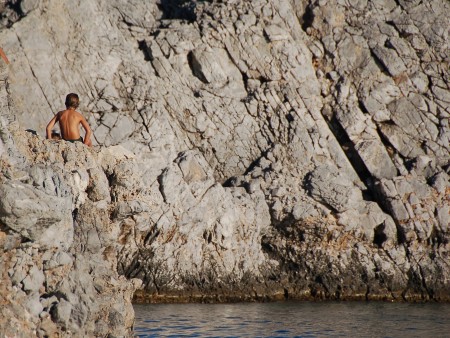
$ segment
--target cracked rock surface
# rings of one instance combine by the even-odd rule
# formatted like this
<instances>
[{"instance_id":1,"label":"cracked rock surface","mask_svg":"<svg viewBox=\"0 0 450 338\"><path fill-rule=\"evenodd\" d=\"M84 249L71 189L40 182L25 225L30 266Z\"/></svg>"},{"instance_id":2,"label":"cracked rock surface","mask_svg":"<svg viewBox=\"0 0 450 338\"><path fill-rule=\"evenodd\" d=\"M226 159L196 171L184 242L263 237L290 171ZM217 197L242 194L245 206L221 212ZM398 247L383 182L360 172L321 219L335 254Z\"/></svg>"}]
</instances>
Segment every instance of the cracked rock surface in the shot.
<instances>
[{"instance_id":1,"label":"cracked rock surface","mask_svg":"<svg viewBox=\"0 0 450 338\"><path fill-rule=\"evenodd\" d=\"M35 129L42 136L47 122L61 108L66 93L79 92L82 110L93 128L96 147L82 164L76 157L86 149L44 141L42 137L20 134L21 154L45 168L73 162L79 167L66 184L78 184L75 219L82 225L85 219L96 218L96 236L87 236L92 245L102 247L100 226L109 224L119 272L129 278L140 278L144 285L137 298L150 301L310 298L330 299L449 300L450 135L449 42L450 5L447 0L415 1L282 0L230 1L73 1L66 3L43 1L9 1L2 12L3 24L0 40L9 60L9 88L21 129ZM8 221L22 234L32 236L25 222ZM41 233L71 216L55 214ZM62 205L68 193L62 189L54 195ZM8 181L1 189L11 189L13 183Z\"/></svg>"},{"instance_id":2,"label":"cracked rock surface","mask_svg":"<svg viewBox=\"0 0 450 338\"><path fill-rule=\"evenodd\" d=\"M105 174L95 164L94 158L89 149L61 144L42 143L42 139L21 129L15 120L14 109L9 94L8 71L4 62L0 61L0 274L0 336L5 337L68 337L76 336L119 337L131 336L134 319L134 312L131 302L135 289L141 285L141 280L129 280L117 273L117 249L115 245L115 234L109 223L103 221L106 210L101 208L96 212L92 209L86 191L92 200L100 199L105 195L100 179L96 176ZM90 189L89 178L97 179L97 184Z\"/></svg>"}]
</instances>

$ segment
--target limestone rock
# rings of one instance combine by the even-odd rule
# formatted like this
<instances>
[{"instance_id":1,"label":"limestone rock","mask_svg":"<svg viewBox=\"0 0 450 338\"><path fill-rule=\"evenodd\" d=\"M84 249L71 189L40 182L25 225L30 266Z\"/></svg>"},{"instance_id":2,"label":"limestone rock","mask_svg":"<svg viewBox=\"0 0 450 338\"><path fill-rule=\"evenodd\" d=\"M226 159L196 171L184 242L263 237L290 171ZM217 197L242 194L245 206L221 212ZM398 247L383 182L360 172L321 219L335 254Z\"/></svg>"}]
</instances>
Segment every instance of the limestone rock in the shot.
<instances>
[{"instance_id":1,"label":"limestone rock","mask_svg":"<svg viewBox=\"0 0 450 338\"><path fill-rule=\"evenodd\" d=\"M104 336L112 333L122 336L130 336L133 323L132 294L141 284L136 281L128 281L117 275L116 264L111 257L117 251L110 244L108 233L108 224L93 224L101 234L99 244L94 252L85 251L86 245L82 236L90 229L90 219L80 220L77 215L84 213L78 211L91 197L96 202L103 201L110 203L108 182L97 158L90 152L74 145L42 140L31 133L20 130L10 118L2 119L1 130L3 151L0 161L0 280L0 301L2 305L0 312L0 331L7 336L55 336L64 331L67 336ZM10 117L10 97L6 94L7 105L1 105L3 115ZM108 317L117 318L118 311L124 319L113 324ZM99 177L98 181L89 185L89 171L93 177ZM77 156L74 152L85 150L83 156ZM95 285L105 285L97 291Z\"/></svg>"},{"instance_id":2,"label":"limestone rock","mask_svg":"<svg viewBox=\"0 0 450 338\"><path fill-rule=\"evenodd\" d=\"M32 241L44 246L63 246L67 248L70 246L72 239L72 223L70 211L70 199L50 196L19 182L13 183L8 182L0 187L0 193L2 197L0 204L1 221L13 230Z\"/></svg>"},{"instance_id":3,"label":"limestone rock","mask_svg":"<svg viewBox=\"0 0 450 338\"><path fill-rule=\"evenodd\" d=\"M308 184L310 187L310 192L312 196L323 201L325 204L330 206L340 212L357 208L362 201L362 195L360 189L354 185L354 183L334 166L322 166L315 169L311 174L308 180Z\"/></svg>"},{"instance_id":4,"label":"limestone rock","mask_svg":"<svg viewBox=\"0 0 450 338\"><path fill-rule=\"evenodd\" d=\"M3 6L0 40L11 62L8 66L0 61L0 187L9 197L1 200L0 242L6 254L2 258L8 272L1 287L14 296L6 309L8 318L17 317L9 326L13 333L22 321L30 331L51 321L63 299L73 306L69 317L61 304L61 322L81 335L130 334L132 315L129 300L136 284L126 282L119 274L144 281L139 297L153 301L172 299L205 301L296 298L323 299L449 300L448 170L449 154L448 23L450 8L448 1L299 1L181 1L164 2L76 0L69 3L21 1L23 13L15 12L18 6ZM94 147L42 139L46 123L62 106L67 92L80 93L80 109L94 130ZM74 232L70 252L63 247L47 247L41 257L35 241L44 228L56 229L65 219ZM40 309L35 298L42 275L35 273L37 283L25 282L34 292L28 299L22 283L29 274L29 265L44 269L46 294L40 294L43 309L38 320L34 314ZM24 210L35 218L24 217L16 186L30 202ZM47 221L44 216L56 204L61 210L58 217ZM32 304L18 316L14 305L28 302ZM43 224L34 234L27 225ZM11 210L15 209L25 222L18 222ZM87 314L95 312L97 323L90 321ZM59 260L62 251L71 257ZM25 129L37 130L34 136Z\"/></svg>"}]
</instances>

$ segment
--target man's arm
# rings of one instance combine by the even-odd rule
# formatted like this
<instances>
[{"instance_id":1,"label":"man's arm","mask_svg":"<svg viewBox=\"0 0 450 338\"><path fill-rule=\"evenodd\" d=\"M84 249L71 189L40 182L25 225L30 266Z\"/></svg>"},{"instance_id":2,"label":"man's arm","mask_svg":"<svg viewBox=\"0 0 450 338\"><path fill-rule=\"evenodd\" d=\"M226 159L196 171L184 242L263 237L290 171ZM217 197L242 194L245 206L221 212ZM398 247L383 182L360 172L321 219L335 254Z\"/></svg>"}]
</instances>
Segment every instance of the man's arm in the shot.
<instances>
[{"instance_id":1,"label":"man's arm","mask_svg":"<svg viewBox=\"0 0 450 338\"><path fill-rule=\"evenodd\" d=\"M52 137L52 130L59 117L59 113L57 113L50 121L47 126L46 129L46 137L47 139L51 139Z\"/></svg>"},{"instance_id":2,"label":"man's arm","mask_svg":"<svg viewBox=\"0 0 450 338\"><path fill-rule=\"evenodd\" d=\"M85 131L85 136L84 141L83 143L89 146L93 145L92 144L91 140L90 140L92 133L91 129L85 118L82 116L81 115L81 120L80 122Z\"/></svg>"}]
</instances>

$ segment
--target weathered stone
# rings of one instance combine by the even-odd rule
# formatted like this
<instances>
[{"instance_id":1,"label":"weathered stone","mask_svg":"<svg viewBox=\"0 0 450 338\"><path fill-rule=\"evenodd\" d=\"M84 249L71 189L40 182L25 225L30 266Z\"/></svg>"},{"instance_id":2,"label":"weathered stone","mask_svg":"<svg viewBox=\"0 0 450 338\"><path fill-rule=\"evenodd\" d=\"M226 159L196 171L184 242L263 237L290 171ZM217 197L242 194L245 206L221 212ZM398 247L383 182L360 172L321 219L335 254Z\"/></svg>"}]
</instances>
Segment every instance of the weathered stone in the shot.
<instances>
[{"instance_id":1,"label":"weathered stone","mask_svg":"<svg viewBox=\"0 0 450 338\"><path fill-rule=\"evenodd\" d=\"M22 12L26 15L27 14L38 7L40 1L38 0L23 0L21 1L20 2L20 8Z\"/></svg>"},{"instance_id":2,"label":"weathered stone","mask_svg":"<svg viewBox=\"0 0 450 338\"><path fill-rule=\"evenodd\" d=\"M385 178L391 178L396 177L397 171L388 154L386 150L378 140L364 140L359 142L354 146L363 160L365 165L374 177L378 179Z\"/></svg>"},{"instance_id":3,"label":"weathered stone","mask_svg":"<svg viewBox=\"0 0 450 338\"><path fill-rule=\"evenodd\" d=\"M397 235L395 224L391 217L385 214L377 204L372 202L361 203L360 208L356 210L352 209L339 214L339 218L338 222L346 227L345 230L350 231L361 231L364 237L367 241L374 242L379 245L385 244L386 240L391 246L396 243Z\"/></svg>"},{"instance_id":4,"label":"weathered stone","mask_svg":"<svg viewBox=\"0 0 450 338\"><path fill-rule=\"evenodd\" d=\"M88 170L89 178L89 183L87 187L87 193L90 200L95 201L100 201L105 200L109 203L111 200L108 179L103 171L97 168L93 168Z\"/></svg>"},{"instance_id":5,"label":"weathered stone","mask_svg":"<svg viewBox=\"0 0 450 338\"><path fill-rule=\"evenodd\" d=\"M403 156L407 158L413 158L420 155L424 154L419 141L414 140L414 139L403 132L402 128L392 125L386 124L388 125L381 125L380 129L383 134L399 153Z\"/></svg>"},{"instance_id":6,"label":"weathered stone","mask_svg":"<svg viewBox=\"0 0 450 338\"><path fill-rule=\"evenodd\" d=\"M27 275L23 280L22 282L24 290L33 292L38 291L43 286L45 279L43 272L36 266L32 266L30 270L28 271Z\"/></svg>"},{"instance_id":7,"label":"weathered stone","mask_svg":"<svg viewBox=\"0 0 450 338\"><path fill-rule=\"evenodd\" d=\"M394 50L380 46L373 48L374 53L387 69L392 76L398 76L405 72L406 72L406 67L402 60L398 55L395 50Z\"/></svg>"},{"instance_id":8,"label":"weathered stone","mask_svg":"<svg viewBox=\"0 0 450 338\"><path fill-rule=\"evenodd\" d=\"M433 181L432 186L441 194L445 193L448 188L450 180L450 178L448 174L444 172L440 172L433 177Z\"/></svg>"},{"instance_id":9,"label":"weathered stone","mask_svg":"<svg viewBox=\"0 0 450 338\"><path fill-rule=\"evenodd\" d=\"M67 329L69 326L69 321L71 317L72 309L72 304L66 300L62 298L61 298L58 303L54 306L52 311L54 318L54 320L64 328Z\"/></svg>"},{"instance_id":10,"label":"weathered stone","mask_svg":"<svg viewBox=\"0 0 450 338\"><path fill-rule=\"evenodd\" d=\"M69 247L72 241L73 231L70 210L71 202L69 198L56 197L48 195L27 185L20 182L9 182L0 186L0 193L2 196L0 203L0 220L6 224L10 228L19 233L23 236L44 246L58 246Z\"/></svg>"},{"instance_id":11,"label":"weathered stone","mask_svg":"<svg viewBox=\"0 0 450 338\"><path fill-rule=\"evenodd\" d=\"M116 267L126 276L143 278L145 295L157 301L169 295L194 299L227 295L235 300L269 297L372 299L448 299L448 163L449 159L448 116L448 1L440 0L425 2L315 1L193 1L187 6L163 2L78 0L65 4L22 1L1 12L0 41L11 63L0 60L0 183L1 189L0 236L2 273L1 294L13 295L0 316L9 319L12 336L22 327L26 335L53 329L47 314L57 303L47 301L43 312L33 305L33 315L19 306L40 292L53 293L73 306L63 325L80 336L131 335L132 316L130 301L135 285L117 276ZM80 109L94 130L94 148L41 138L48 120L64 106L64 95L74 91L81 95ZM65 226L75 229L73 244L54 248L50 239L43 246L39 238L68 239ZM45 278L42 292L28 276L30 266L42 267ZM52 228L56 236L48 236L41 230ZM37 131L37 135L22 131L29 128Z\"/></svg>"},{"instance_id":12,"label":"weathered stone","mask_svg":"<svg viewBox=\"0 0 450 338\"><path fill-rule=\"evenodd\" d=\"M26 304L24 304L26 309L28 310L31 316L39 316L39 314L43 311L43 307L39 300L39 296L37 293L33 293L31 297L28 297L28 300Z\"/></svg>"},{"instance_id":13,"label":"weathered stone","mask_svg":"<svg viewBox=\"0 0 450 338\"><path fill-rule=\"evenodd\" d=\"M346 177L344 173L340 172L336 167L330 165L316 168L310 175L308 181L310 191L313 196L320 199L325 203L340 212L350 209L356 208L357 209L362 201L362 196L360 190L355 186L353 182Z\"/></svg>"}]
</instances>

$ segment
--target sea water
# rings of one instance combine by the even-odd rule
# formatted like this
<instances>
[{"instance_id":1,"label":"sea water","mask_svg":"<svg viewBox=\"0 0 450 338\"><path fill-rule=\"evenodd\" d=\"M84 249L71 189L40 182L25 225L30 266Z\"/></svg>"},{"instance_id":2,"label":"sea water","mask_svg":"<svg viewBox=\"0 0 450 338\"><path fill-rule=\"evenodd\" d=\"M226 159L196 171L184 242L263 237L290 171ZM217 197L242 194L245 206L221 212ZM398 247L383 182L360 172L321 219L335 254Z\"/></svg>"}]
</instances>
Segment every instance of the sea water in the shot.
<instances>
[{"instance_id":1,"label":"sea water","mask_svg":"<svg viewBox=\"0 0 450 338\"><path fill-rule=\"evenodd\" d=\"M135 305L136 318L135 329L135 337L415 337L450 338L450 304L434 303L398 303L376 302L290 302L260 303L213 304L167 304Z\"/></svg>"}]
</instances>

